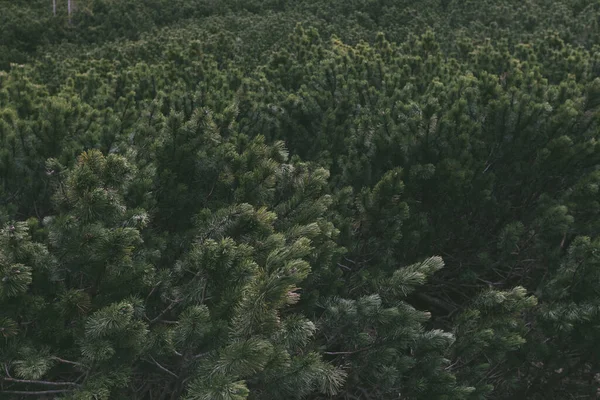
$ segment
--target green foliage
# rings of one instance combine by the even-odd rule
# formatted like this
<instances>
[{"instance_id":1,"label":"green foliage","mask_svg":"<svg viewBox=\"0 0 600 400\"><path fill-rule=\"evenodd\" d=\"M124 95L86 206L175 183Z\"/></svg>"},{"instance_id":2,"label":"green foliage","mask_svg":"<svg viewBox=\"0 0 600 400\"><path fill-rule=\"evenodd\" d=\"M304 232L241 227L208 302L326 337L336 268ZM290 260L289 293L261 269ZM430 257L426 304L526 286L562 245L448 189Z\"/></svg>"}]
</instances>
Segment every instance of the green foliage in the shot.
<instances>
[{"instance_id":1,"label":"green foliage","mask_svg":"<svg viewBox=\"0 0 600 400\"><path fill-rule=\"evenodd\" d=\"M600 207L597 198L600 181L600 53L598 1L346 1L284 0L262 1L78 1L70 19L62 2L55 17L49 2L0 2L0 252L0 398L130 399L542 399L594 398L598 389Z\"/></svg>"}]
</instances>

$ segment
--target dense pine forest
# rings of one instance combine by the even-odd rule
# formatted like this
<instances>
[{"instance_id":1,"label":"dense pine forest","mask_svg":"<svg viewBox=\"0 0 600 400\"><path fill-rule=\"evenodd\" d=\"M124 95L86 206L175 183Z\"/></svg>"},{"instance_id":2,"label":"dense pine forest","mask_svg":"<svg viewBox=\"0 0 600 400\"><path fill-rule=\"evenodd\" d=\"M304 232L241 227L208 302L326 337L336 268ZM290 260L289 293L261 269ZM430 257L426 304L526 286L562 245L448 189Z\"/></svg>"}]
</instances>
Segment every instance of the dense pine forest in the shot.
<instances>
[{"instance_id":1,"label":"dense pine forest","mask_svg":"<svg viewBox=\"0 0 600 400\"><path fill-rule=\"evenodd\" d=\"M600 0L0 0L0 399L133 400L255 400L296 399L373 400L600 399Z\"/></svg>"}]
</instances>

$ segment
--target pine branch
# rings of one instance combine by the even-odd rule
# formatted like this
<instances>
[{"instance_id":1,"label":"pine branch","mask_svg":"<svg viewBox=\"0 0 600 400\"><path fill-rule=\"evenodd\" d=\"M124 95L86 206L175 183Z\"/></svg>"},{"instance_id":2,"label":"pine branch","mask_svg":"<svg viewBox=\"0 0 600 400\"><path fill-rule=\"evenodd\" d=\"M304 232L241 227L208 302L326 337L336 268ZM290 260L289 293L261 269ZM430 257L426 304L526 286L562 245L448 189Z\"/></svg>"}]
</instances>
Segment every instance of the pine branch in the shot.
<instances>
[{"instance_id":1,"label":"pine branch","mask_svg":"<svg viewBox=\"0 0 600 400\"><path fill-rule=\"evenodd\" d=\"M83 380L84 385L90 374L94 368L96 363L97 362L93 361L91 366L90 367L85 373Z\"/></svg>"},{"instance_id":2,"label":"pine branch","mask_svg":"<svg viewBox=\"0 0 600 400\"><path fill-rule=\"evenodd\" d=\"M371 349L373 347L367 347L352 351L334 352L323 352L323 354L332 355L349 355L354 354Z\"/></svg>"},{"instance_id":3,"label":"pine branch","mask_svg":"<svg viewBox=\"0 0 600 400\"><path fill-rule=\"evenodd\" d=\"M73 390L71 389L66 389L62 390L57 390L35 391L16 391L4 390L0 391L0 393L12 394L19 395L30 395L37 396L51 394L55 394L71 392Z\"/></svg>"},{"instance_id":4,"label":"pine branch","mask_svg":"<svg viewBox=\"0 0 600 400\"><path fill-rule=\"evenodd\" d=\"M366 400L368 400L372 399L371 394L364 388L359 386L359 387L356 388L364 395Z\"/></svg>"},{"instance_id":5,"label":"pine branch","mask_svg":"<svg viewBox=\"0 0 600 400\"><path fill-rule=\"evenodd\" d=\"M174 301L168 306L153 319L149 321L149 324L153 324L160 320L160 318L168 312L180 302L178 301Z\"/></svg>"},{"instance_id":6,"label":"pine branch","mask_svg":"<svg viewBox=\"0 0 600 400\"><path fill-rule=\"evenodd\" d=\"M207 285L207 281L205 278L204 281L202 291L201 303L199 304L204 304L205 300L206 291Z\"/></svg>"},{"instance_id":7,"label":"pine branch","mask_svg":"<svg viewBox=\"0 0 600 400\"><path fill-rule=\"evenodd\" d=\"M150 292L147 296L145 301L147 302L148 300L151 296L156 290L162 282L163 281L160 281L154 285Z\"/></svg>"},{"instance_id":8,"label":"pine branch","mask_svg":"<svg viewBox=\"0 0 600 400\"><path fill-rule=\"evenodd\" d=\"M194 361L195 360L203 357L210 353L211 352L204 352L193 356Z\"/></svg>"},{"instance_id":9,"label":"pine branch","mask_svg":"<svg viewBox=\"0 0 600 400\"><path fill-rule=\"evenodd\" d=\"M155 364L157 366L162 370L166 372L176 378L179 379L179 376L174 373L166 368L164 367L159 363L150 355L149 357L150 357Z\"/></svg>"},{"instance_id":10,"label":"pine branch","mask_svg":"<svg viewBox=\"0 0 600 400\"><path fill-rule=\"evenodd\" d=\"M53 386L80 386L76 383L72 382L53 382L49 381L33 380L18 379L9 377L6 377L2 379L7 382L21 383L36 384L46 385Z\"/></svg>"},{"instance_id":11,"label":"pine branch","mask_svg":"<svg viewBox=\"0 0 600 400\"><path fill-rule=\"evenodd\" d=\"M340 263L337 263L338 267L339 267L346 270L351 271L353 270L351 268Z\"/></svg>"},{"instance_id":12,"label":"pine branch","mask_svg":"<svg viewBox=\"0 0 600 400\"><path fill-rule=\"evenodd\" d=\"M58 357L53 356L51 358L62 363L74 365L83 367L84 365L80 363L63 359L62 359Z\"/></svg>"}]
</instances>

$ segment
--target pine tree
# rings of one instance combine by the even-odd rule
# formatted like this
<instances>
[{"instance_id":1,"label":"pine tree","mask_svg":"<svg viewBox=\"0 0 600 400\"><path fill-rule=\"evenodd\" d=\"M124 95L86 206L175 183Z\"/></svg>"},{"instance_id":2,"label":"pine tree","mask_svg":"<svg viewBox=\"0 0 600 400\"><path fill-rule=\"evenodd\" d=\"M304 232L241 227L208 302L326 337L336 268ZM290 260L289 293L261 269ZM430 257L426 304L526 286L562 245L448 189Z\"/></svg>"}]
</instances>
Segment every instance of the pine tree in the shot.
<instances>
[{"instance_id":1,"label":"pine tree","mask_svg":"<svg viewBox=\"0 0 600 400\"><path fill-rule=\"evenodd\" d=\"M0 397L90 399L486 399L595 397L598 385L597 323L598 145L600 95L599 8L595 2L441 1L236 1L109 2L98 0L82 3L69 24L66 8L52 17L46 0L3 4L0 21L0 240Z\"/></svg>"}]
</instances>

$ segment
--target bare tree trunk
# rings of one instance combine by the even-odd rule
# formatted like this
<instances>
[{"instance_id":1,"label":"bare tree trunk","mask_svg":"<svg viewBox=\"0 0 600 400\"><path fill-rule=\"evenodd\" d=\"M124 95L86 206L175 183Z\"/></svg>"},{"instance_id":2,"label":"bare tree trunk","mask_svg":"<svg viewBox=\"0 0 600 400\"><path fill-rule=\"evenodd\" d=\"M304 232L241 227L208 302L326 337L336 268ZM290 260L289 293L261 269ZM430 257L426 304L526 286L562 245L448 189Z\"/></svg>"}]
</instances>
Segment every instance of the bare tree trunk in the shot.
<instances>
[{"instance_id":1,"label":"bare tree trunk","mask_svg":"<svg viewBox=\"0 0 600 400\"><path fill-rule=\"evenodd\" d=\"M53 16L56 17L56 0L53 0Z\"/></svg>"},{"instance_id":2,"label":"bare tree trunk","mask_svg":"<svg viewBox=\"0 0 600 400\"><path fill-rule=\"evenodd\" d=\"M70 25L71 23L71 12L72 14L71 1L73 0L67 0L68 4L68 21Z\"/></svg>"}]
</instances>

